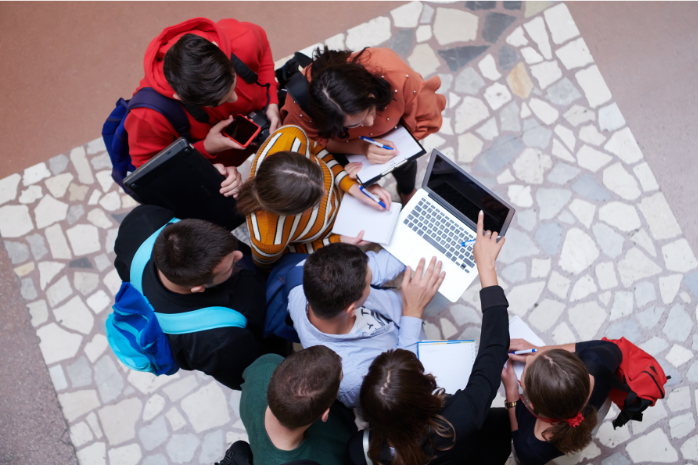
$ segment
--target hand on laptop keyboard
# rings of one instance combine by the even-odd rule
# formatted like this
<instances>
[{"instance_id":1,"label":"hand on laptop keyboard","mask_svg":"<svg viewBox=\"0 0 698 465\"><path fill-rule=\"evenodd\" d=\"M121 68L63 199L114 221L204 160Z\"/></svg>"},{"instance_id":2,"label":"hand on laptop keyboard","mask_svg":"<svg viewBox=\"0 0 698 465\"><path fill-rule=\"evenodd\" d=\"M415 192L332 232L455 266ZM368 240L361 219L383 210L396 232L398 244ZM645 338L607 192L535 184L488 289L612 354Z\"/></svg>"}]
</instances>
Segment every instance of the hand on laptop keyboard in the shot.
<instances>
[{"instance_id":1,"label":"hand on laptop keyboard","mask_svg":"<svg viewBox=\"0 0 698 465\"><path fill-rule=\"evenodd\" d=\"M498 284L495 268L495 261L505 241L504 237L497 241L498 235L498 231L483 231L484 215L481 210L478 217L476 240L473 250L473 254L480 278L481 284L483 288L496 285Z\"/></svg>"}]
</instances>

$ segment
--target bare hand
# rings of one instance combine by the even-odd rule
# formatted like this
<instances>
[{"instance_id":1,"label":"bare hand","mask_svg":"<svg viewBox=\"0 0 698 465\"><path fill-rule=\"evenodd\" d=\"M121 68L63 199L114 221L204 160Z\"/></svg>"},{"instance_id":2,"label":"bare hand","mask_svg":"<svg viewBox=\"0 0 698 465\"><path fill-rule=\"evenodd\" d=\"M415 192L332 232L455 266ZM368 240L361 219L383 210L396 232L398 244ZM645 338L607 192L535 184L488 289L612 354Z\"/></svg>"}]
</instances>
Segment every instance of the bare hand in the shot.
<instances>
[{"instance_id":1,"label":"bare hand","mask_svg":"<svg viewBox=\"0 0 698 465\"><path fill-rule=\"evenodd\" d=\"M503 384L505 388L507 400L512 401L518 397L518 380L516 374L514 370L514 365L512 359L510 358L507 363L507 367L502 369L501 378Z\"/></svg>"},{"instance_id":2,"label":"bare hand","mask_svg":"<svg viewBox=\"0 0 698 465\"><path fill-rule=\"evenodd\" d=\"M480 278L481 284L483 288L498 284L495 269L495 261L501 249L505 242L505 238L503 238L497 243L498 232L484 231L484 214L481 210L478 217L476 240L473 250L473 254Z\"/></svg>"},{"instance_id":3,"label":"bare hand","mask_svg":"<svg viewBox=\"0 0 698 465\"><path fill-rule=\"evenodd\" d=\"M204 149L210 154L215 154L229 149L240 150L244 150L244 147L237 143L227 136L222 133L223 130L232 123L233 119L232 114L226 119L221 121L211 128L204 141Z\"/></svg>"},{"instance_id":4,"label":"bare hand","mask_svg":"<svg viewBox=\"0 0 698 465\"><path fill-rule=\"evenodd\" d=\"M363 203L380 211L385 211L390 209L391 203L391 197L389 192L377 184L364 189L378 197L384 204L386 208L385 208L361 192L359 184L355 184L350 188L348 193Z\"/></svg>"},{"instance_id":5,"label":"bare hand","mask_svg":"<svg viewBox=\"0 0 698 465\"><path fill-rule=\"evenodd\" d=\"M434 297L445 277L446 273L441 271L442 261L436 262L436 257L433 257L424 273L425 258L421 258L413 277L411 268L407 267L405 271L401 287L403 302L403 316L409 316L421 319L424 310Z\"/></svg>"},{"instance_id":6,"label":"bare hand","mask_svg":"<svg viewBox=\"0 0 698 465\"><path fill-rule=\"evenodd\" d=\"M345 171L350 178L356 180L357 178L358 172L362 169L363 165L362 163L357 162L354 162L347 164L344 168Z\"/></svg>"},{"instance_id":7,"label":"bare hand","mask_svg":"<svg viewBox=\"0 0 698 465\"><path fill-rule=\"evenodd\" d=\"M540 350L540 348L523 339L511 339L509 351L511 352L515 351L524 350L535 349ZM535 354L526 354L518 355L510 354L510 357L514 360L524 362L526 361L526 358Z\"/></svg>"},{"instance_id":8,"label":"bare hand","mask_svg":"<svg viewBox=\"0 0 698 465\"><path fill-rule=\"evenodd\" d=\"M363 246L371 243L367 241L362 240L365 232L363 229L355 238L343 235L340 236L340 240L341 242L355 245L359 246Z\"/></svg>"},{"instance_id":9,"label":"bare hand","mask_svg":"<svg viewBox=\"0 0 698 465\"><path fill-rule=\"evenodd\" d=\"M272 134L280 125L280 114L278 104L269 104L266 113L266 115L270 123L269 134Z\"/></svg>"},{"instance_id":10,"label":"bare hand","mask_svg":"<svg viewBox=\"0 0 698 465\"><path fill-rule=\"evenodd\" d=\"M220 193L227 197L232 196L236 199L239 188L242 183L242 177L235 167L231 166L227 167L220 163L212 164L222 175L226 176L226 178L221 185Z\"/></svg>"},{"instance_id":11,"label":"bare hand","mask_svg":"<svg viewBox=\"0 0 698 465\"><path fill-rule=\"evenodd\" d=\"M365 154L371 164L382 164L386 163L399 154L399 152L392 141L380 139L373 139L377 142L389 147L393 147L394 150L383 149L367 142L365 142Z\"/></svg>"}]
</instances>

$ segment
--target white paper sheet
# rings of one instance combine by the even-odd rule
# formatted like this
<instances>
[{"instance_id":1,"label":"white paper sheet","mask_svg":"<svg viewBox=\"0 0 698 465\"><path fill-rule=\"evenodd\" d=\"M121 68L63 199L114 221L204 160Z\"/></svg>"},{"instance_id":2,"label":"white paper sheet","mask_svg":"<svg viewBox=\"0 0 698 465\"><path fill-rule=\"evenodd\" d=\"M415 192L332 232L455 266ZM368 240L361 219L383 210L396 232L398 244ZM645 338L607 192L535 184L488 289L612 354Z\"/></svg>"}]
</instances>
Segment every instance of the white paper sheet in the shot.
<instances>
[{"instance_id":1,"label":"white paper sheet","mask_svg":"<svg viewBox=\"0 0 698 465\"><path fill-rule=\"evenodd\" d=\"M536 346L546 346L545 342L518 316L514 316L509 323L509 331L511 339L523 339ZM521 362L514 362L514 369L519 380L521 379L525 363Z\"/></svg>"},{"instance_id":2,"label":"white paper sheet","mask_svg":"<svg viewBox=\"0 0 698 465\"><path fill-rule=\"evenodd\" d=\"M472 370L476 355L476 345L474 341L426 341L418 343L418 356L424 367L426 373L434 374L438 386L445 389L446 393L453 394L459 389L465 389Z\"/></svg>"},{"instance_id":3,"label":"white paper sheet","mask_svg":"<svg viewBox=\"0 0 698 465\"><path fill-rule=\"evenodd\" d=\"M332 230L333 233L351 237L355 237L363 230L365 231L363 239L367 241L382 244L388 244L396 225L402 206L399 202L391 202L390 211L380 211L365 204L349 194L345 194L343 199Z\"/></svg>"},{"instance_id":4,"label":"white paper sheet","mask_svg":"<svg viewBox=\"0 0 698 465\"><path fill-rule=\"evenodd\" d=\"M403 125L399 125L397 128L380 137L380 139L392 141L400 154L384 164L371 164L364 155L347 155L348 162L360 162L363 166L357 175L360 182L364 183L379 176L391 170L400 163L422 151L422 148Z\"/></svg>"}]
</instances>

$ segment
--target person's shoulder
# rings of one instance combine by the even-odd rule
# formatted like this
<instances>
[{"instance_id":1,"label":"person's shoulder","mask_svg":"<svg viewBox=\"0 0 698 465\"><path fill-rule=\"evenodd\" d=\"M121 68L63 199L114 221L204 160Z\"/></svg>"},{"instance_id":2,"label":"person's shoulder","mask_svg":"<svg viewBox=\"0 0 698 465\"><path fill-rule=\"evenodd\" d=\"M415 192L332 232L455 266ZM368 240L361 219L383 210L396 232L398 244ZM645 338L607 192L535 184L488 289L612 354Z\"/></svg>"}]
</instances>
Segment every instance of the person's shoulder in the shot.
<instances>
[{"instance_id":1,"label":"person's shoulder","mask_svg":"<svg viewBox=\"0 0 698 465\"><path fill-rule=\"evenodd\" d=\"M276 368L285 358L277 354L267 354L260 357L244 370L243 377L246 381L250 378L259 376L270 377L273 372Z\"/></svg>"}]
</instances>

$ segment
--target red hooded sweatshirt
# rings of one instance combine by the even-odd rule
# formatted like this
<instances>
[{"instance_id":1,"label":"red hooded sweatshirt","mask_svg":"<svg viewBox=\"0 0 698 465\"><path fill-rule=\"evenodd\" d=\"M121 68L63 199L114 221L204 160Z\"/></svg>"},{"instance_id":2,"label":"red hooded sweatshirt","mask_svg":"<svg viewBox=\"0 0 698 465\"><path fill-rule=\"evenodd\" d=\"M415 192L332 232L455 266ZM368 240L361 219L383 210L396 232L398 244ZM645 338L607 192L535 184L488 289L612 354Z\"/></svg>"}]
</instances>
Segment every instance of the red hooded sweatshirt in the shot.
<instances>
[{"instance_id":1,"label":"red hooded sweatshirt","mask_svg":"<svg viewBox=\"0 0 698 465\"><path fill-rule=\"evenodd\" d=\"M278 104L277 91L272 55L266 35L262 28L254 24L233 19L223 19L217 23L205 18L194 18L164 29L149 45L144 58L145 75L136 91L144 87L151 87L164 96L172 98L174 94L163 73L163 63L166 52L185 34L190 33L198 35L217 44L226 55L233 53L252 70L258 73L260 84L271 83L270 90L271 104ZM222 163L227 166L239 166L249 154L243 151L229 150L212 155L205 151L203 141L213 125L233 114L245 114L263 108L267 99L266 88L253 84L248 84L238 77L235 91L238 97L236 103L226 103L217 107L201 107L209 116L209 121L213 124L200 123L187 113L191 128L190 133L195 142L194 147L213 163ZM129 150L133 163L136 169L174 141L179 135L165 117L153 109L138 108L131 111L125 120L125 128L128 134Z\"/></svg>"}]
</instances>

